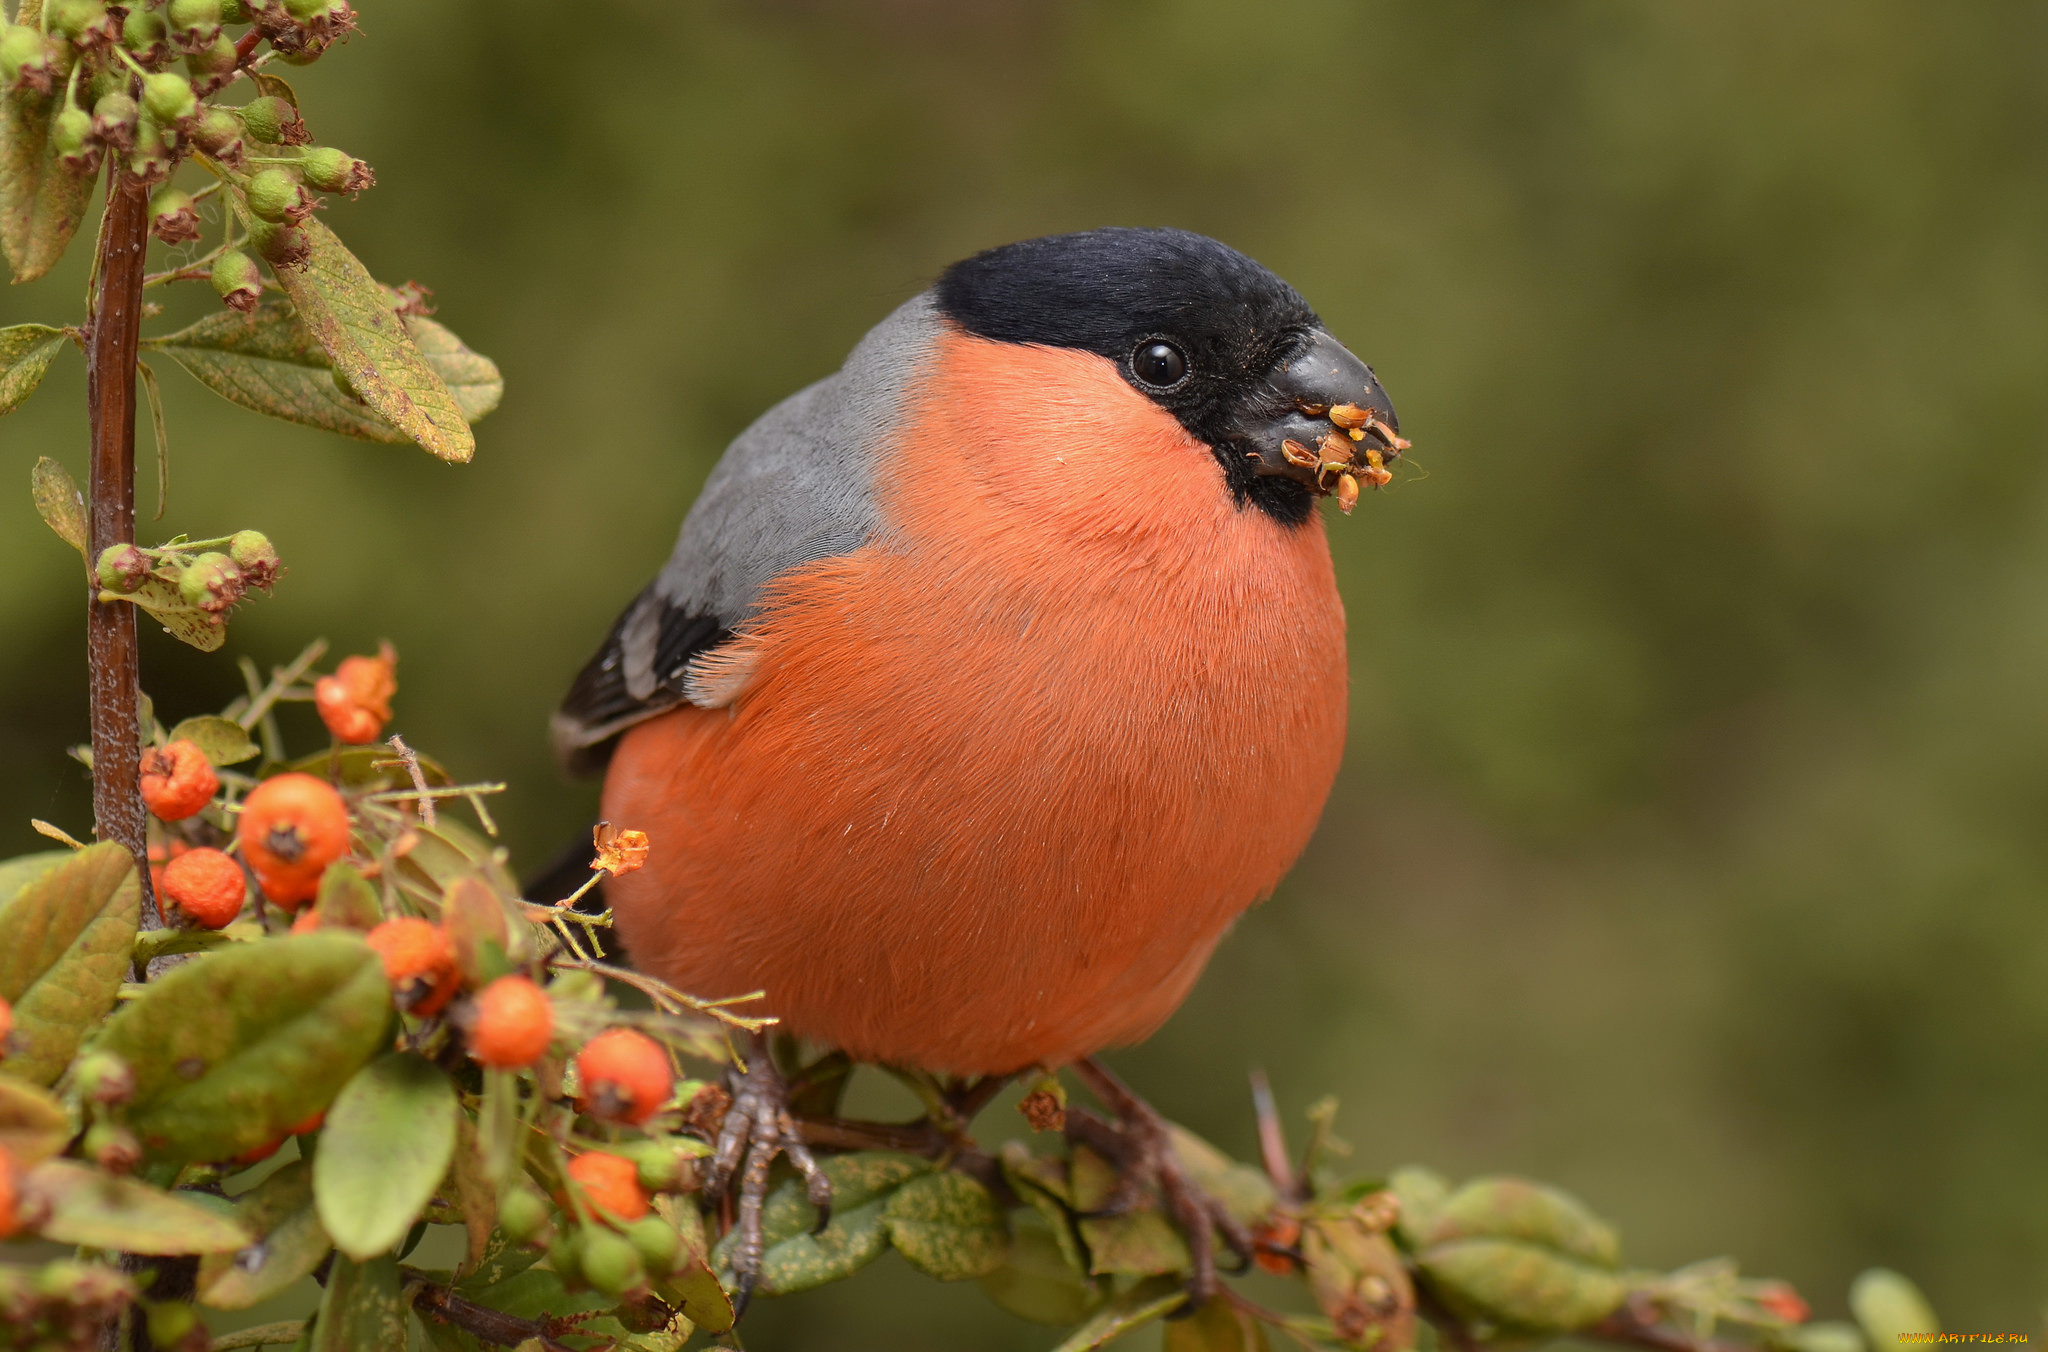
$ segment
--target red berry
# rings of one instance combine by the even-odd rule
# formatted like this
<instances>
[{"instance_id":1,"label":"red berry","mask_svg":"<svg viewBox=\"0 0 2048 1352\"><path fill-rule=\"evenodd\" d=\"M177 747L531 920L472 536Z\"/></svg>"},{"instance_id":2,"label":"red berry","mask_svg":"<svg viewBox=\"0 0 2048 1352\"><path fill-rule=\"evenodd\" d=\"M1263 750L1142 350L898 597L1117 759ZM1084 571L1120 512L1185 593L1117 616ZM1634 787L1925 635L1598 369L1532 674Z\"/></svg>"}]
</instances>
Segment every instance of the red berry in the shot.
<instances>
[{"instance_id":1,"label":"red berry","mask_svg":"<svg viewBox=\"0 0 2048 1352\"><path fill-rule=\"evenodd\" d=\"M315 706L322 719L336 739L346 744L366 744L375 740L391 716L390 702L397 689L395 677L396 652L389 644L383 644L377 657L352 656L341 661L334 675L320 678L315 685Z\"/></svg>"},{"instance_id":2,"label":"red berry","mask_svg":"<svg viewBox=\"0 0 2048 1352\"><path fill-rule=\"evenodd\" d=\"M290 772L265 781L253 791L243 805L237 831L244 859L249 863L267 897L281 905L292 908L314 896L325 867L348 852L349 823L346 805L332 785L309 774Z\"/></svg>"},{"instance_id":3,"label":"red berry","mask_svg":"<svg viewBox=\"0 0 2048 1352\"><path fill-rule=\"evenodd\" d=\"M140 792L148 808L163 821L179 821L195 815L210 802L219 788L219 781L200 748L190 741L181 739L144 753L141 764Z\"/></svg>"},{"instance_id":4,"label":"red berry","mask_svg":"<svg viewBox=\"0 0 2048 1352\"><path fill-rule=\"evenodd\" d=\"M569 1177L579 1185L586 1203L609 1220L629 1223L648 1215L651 1203L638 1181L638 1166L632 1161L618 1155L593 1150L575 1158L566 1166Z\"/></svg>"},{"instance_id":5,"label":"red berry","mask_svg":"<svg viewBox=\"0 0 2048 1352\"><path fill-rule=\"evenodd\" d=\"M236 920L242 909L246 894L246 881L241 866L225 852L209 848L195 848L182 853L163 868L162 893L199 926L216 931Z\"/></svg>"},{"instance_id":6,"label":"red berry","mask_svg":"<svg viewBox=\"0 0 2048 1352\"><path fill-rule=\"evenodd\" d=\"M553 1008L546 994L528 978L517 974L502 977L490 983L476 996L474 1017L467 1034L470 1055L483 1065L498 1069L518 1069L530 1065L545 1053L554 1032Z\"/></svg>"},{"instance_id":7,"label":"red berry","mask_svg":"<svg viewBox=\"0 0 2048 1352\"><path fill-rule=\"evenodd\" d=\"M425 1017L438 1012L459 986L453 949L441 927L418 917L398 917L374 926L366 936L368 944L379 953L399 1008Z\"/></svg>"},{"instance_id":8,"label":"red berry","mask_svg":"<svg viewBox=\"0 0 2048 1352\"><path fill-rule=\"evenodd\" d=\"M585 1110L598 1118L636 1124L646 1121L664 1106L673 1091L673 1074L669 1058L659 1043L633 1029L610 1029L590 1041L575 1057Z\"/></svg>"},{"instance_id":9,"label":"red berry","mask_svg":"<svg viewBox=\"0 0 2048 1352\"><path fill-rule=\"evenodd\" d=\"M14 1158L4 1146L0 1146L0 1240L13 1235L20 1227L20 1218L18 1212L18 1170Z\"/></svg>"}]
</instances>

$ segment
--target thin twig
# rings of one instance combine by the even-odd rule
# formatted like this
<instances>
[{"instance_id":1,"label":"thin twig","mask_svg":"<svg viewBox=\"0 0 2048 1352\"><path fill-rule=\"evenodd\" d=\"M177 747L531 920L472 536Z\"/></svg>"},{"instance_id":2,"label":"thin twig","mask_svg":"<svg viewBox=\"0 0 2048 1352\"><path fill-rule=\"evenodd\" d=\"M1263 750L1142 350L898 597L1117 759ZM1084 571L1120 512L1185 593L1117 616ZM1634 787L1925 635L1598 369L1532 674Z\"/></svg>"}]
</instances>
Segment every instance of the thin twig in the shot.
<instances>
[{"instance_id":1,"label":"thin twig","mask_svg":"<svg viewBox=\"0 0 2048 1352\"><path fill-rule=\"evenodd\" d=\"M423 1316L455 1327L495 1346L514 1347L533 1339L546 1352L571 1352L566 1346L551 1337L553 1320L545 1323L519 1317L476 1304L443 1287L424 1280L424 1275L409 1267L403 1270L406 1277L422 1282L412 1300L412 1307Z\"/></svg>"},{"instance_id":2,"label":"thin twig","mask_svg":"<svg viewBox=\"0 0 2048 1352\"><path fill-rule=\"evenodd\" d=\"M664 1013L694 1012L706 1015L730 1026L749 1032L758 1032L778 1022L774 1017L750 1017L731 1013L726 1006L762 998L763 992L714 1000L706 1000L687 995L658 980L633 971L597 961L559 958L552 963L555 968L587 971L632 987L648 995Z\"/></svg>"},{"instance_id":3,"label":"thin twig","mask_svg":"<svg viewBox=\"0 0 2048 1352\"><path fill-rule=\"evenodd\" d=\"M247 732L253 729L322 656L328 647L325 639L315 639L287 666L274 668L270 681L259 691L253 693L248 707L235 717L235 721Z\"/></svg>"},{"instance_id":4,"label":"thin twig","mask_svg":"<svg viewBox=\"0 0 2048 1352\"><path fill-rule=\"evenodd\" d=\"M416 791L413 797L423 824L430 830L437 825L436 809L417 755L405 742L401 736L395 733L388 738L388 745L392 747L410 777Z\"/></svg>"},{"instance_id":5,"label":"thin twig","mask_svg":"<svg viewBox=\"0 0 2048 1352\"><path fill-rule=\"evenodd\" d=\"M210 1352L232 1352L269 1346L287 1346L296 1342L305 1331L305 1320L292 1320L260 1325L225 1334L213 1340L210 1345Z\"/></svg>"}]
</instances>

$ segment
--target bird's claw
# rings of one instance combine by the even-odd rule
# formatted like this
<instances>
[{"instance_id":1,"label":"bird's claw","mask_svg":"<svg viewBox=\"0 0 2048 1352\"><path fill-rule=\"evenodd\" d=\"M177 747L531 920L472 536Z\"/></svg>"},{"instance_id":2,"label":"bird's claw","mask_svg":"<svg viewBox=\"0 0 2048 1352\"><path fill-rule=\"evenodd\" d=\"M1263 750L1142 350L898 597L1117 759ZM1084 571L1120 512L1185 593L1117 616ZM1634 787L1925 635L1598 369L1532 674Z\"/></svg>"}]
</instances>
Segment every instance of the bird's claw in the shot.
<instances>
[{"instance_id":1,"label":"bird's claw","mask_svg":"<svg viewBox=\"0 0 2048 1352\"><path fill-rule=\"evenodd\" d=\"M1124 1213L1143 1204L1148 1186L1156 1189L1166 1211L1187 1240L1191 1261L1186 1312L1191 1313L1207 1302L1219 1289L1215 1239L1219 1236L1236 1261L1233 1272L1245 1272L1253 1261L1255 1242L1251 1232L1191 1178L1177 1155L1166 1120L1092 1057L1076 1064L1075 1071L1116 1119L1113 1126L1081 1114L1069 1114L1069 1132L1119 1164L1119 1185L1101 1210L1106 1214Z\"/></svg>"},{"instance_id":2,"label":"bird's claw","mask_svg":"<svg viewBox=\"0 0 2048 1352\"><path fill-rule=\"evenodd\" d=\"M804 1180L806 1195L820 1216L813 1232L822 1232L831 1220L832 1184L801 1137L788 1105L787 1089L765 1045L756 1044L746 1070L731 1073L732 1103L718 1132L705 1192L714 1199L727 1195L737 1179L735 1238L730 1254L735 1319L743 1315L760 1278L764 1249L762 1217L773 1162L778 1155L786 1158Z\"/></svg>"}]
</instances>

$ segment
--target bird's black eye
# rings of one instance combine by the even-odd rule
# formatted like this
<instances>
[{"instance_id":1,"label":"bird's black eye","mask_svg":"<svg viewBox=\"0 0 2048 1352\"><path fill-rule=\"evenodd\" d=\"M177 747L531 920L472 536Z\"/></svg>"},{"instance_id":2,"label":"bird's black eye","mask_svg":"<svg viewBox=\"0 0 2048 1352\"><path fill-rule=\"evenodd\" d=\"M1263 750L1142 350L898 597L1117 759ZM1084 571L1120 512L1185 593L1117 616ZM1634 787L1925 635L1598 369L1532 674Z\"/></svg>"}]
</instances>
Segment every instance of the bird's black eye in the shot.
<instances>
[{"instance_id":1,"label":"bird's black eye","mask_svg":"<svg viewBox=\"0 0 2048 1352\"><path fill-rule=\"evenodd\" d=\"M1186 359L1180 350L1171 344L1161 341L1151 341L1139 346L1132 358L1132 369L1137 378L1146 385L1162 388L1177 384L1186 374L1187 366Z\"/></svg>"}]
</instances>

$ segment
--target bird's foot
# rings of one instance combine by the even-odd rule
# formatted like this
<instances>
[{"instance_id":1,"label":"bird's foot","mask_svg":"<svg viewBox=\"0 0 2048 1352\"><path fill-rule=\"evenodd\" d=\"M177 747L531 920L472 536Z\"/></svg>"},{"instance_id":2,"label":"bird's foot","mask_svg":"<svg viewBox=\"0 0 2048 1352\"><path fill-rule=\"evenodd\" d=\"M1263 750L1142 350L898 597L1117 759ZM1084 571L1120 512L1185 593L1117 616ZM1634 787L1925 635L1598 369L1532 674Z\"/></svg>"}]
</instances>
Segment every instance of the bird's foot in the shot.
<instances>
[{"instance_id":1,"label":"bird's foot","mask_svg":"<svg viewBox=\"0 0 2048 1352\"><path fill-rule=\"evenodd\" d=\"M1072 1067L1080 1079L1116 1119L1112 1125L1081 1111L1068 1113L1068 1134L1119 1164L1119 1187L1102 1211L1113 1215L1141 1205L1147 1188L1155 1188L1166 1211L1185 1236L1191 1260L1186 1312L1203 1306L1220 1288L1216 1258L1218 1236L1237 1260L1237 1272L1249 1268L1255 1253L1254 1235L1216 1199L1196 1184L1180 1160L1165 1119L1097 1060L1089 1057Z\"/></svg>"},{"instance_id":2,"label":"bird's foot","mask_svg":"<svg viewBox=\"0 0 2048 1352\"><path fill-rule=\"evenodd\" d=\"M830 1222L833 1187L800 1135L789 1106L787 1089L764 1040L754 1041L745 1070L730 1073L733 1101L718 1134L705 1191L713 1198L724 1198L736 1187L735 1241L730 1254L735 1319L743 1314L760 1277L764 1251L762 1215L772 1166L778 1154L787 1159L804 1180L807 1198L818 1212L817 1232Z\"/></svg>"}]
</instances>

